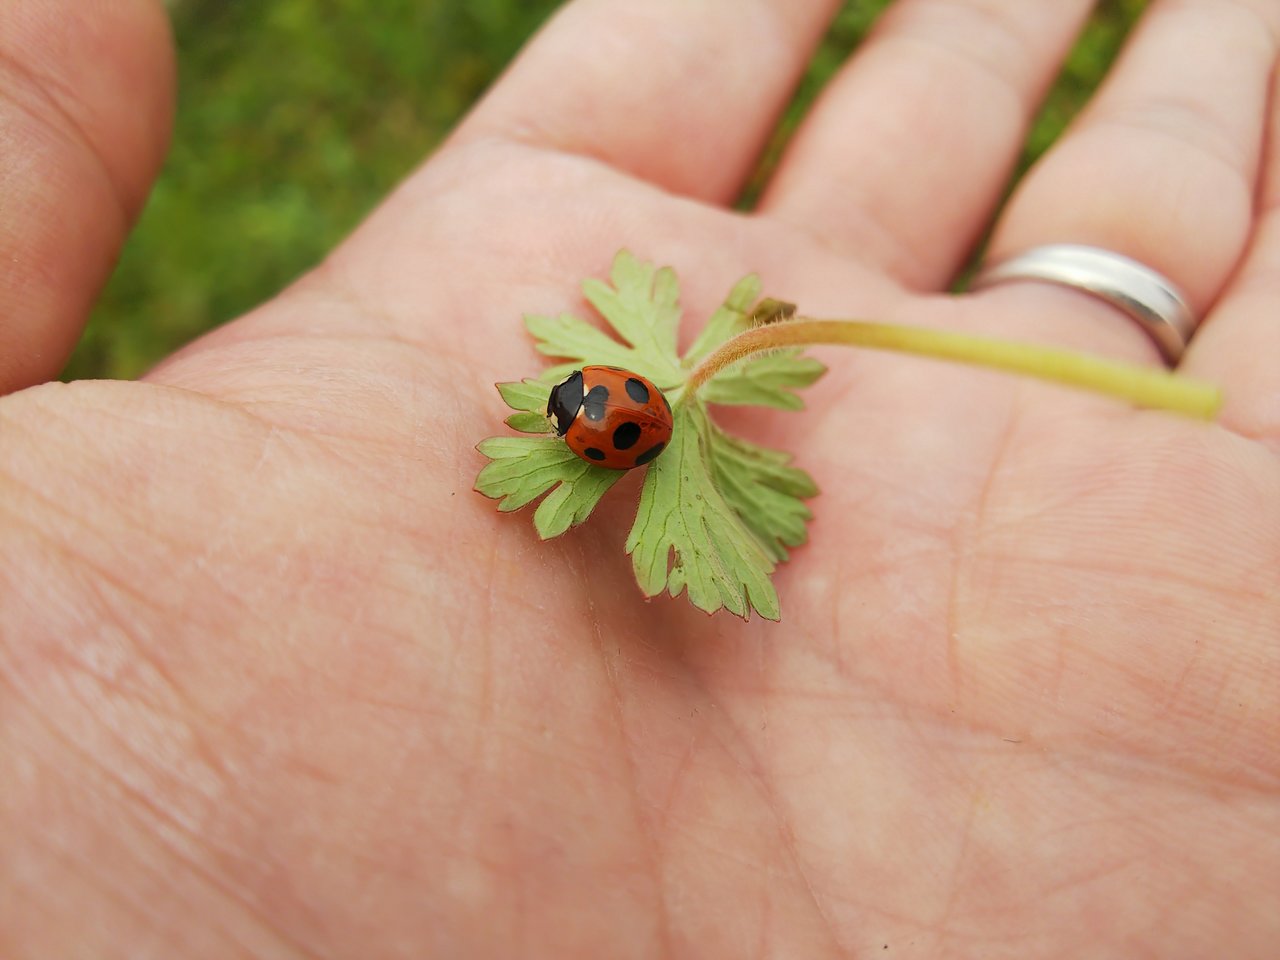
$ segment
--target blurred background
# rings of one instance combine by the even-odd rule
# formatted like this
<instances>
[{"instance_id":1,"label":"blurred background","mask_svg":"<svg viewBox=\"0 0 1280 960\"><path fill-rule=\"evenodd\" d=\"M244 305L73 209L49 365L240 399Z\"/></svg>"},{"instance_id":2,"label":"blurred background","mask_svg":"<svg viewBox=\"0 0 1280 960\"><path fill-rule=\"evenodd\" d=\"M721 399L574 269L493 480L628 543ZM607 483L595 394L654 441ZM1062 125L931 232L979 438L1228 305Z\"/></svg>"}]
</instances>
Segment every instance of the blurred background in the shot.
<instances>
[{"instance_id":1,"label":"blurred background","mask_svg":"<svg viewBox=\"0 0 1280 960\"><path fill-rule=\"evenodd\" d=\"M180 77L178 111L170 156L153 196L65 374L66 378L135 377L172 349L268 298L322 258L392 187L427 156L562 0L169 0L177 43ZM1033 129L1022 163L1028 164L1053 140L1101 77L1146 0L1103 0ZM787 135L819 88L864 35L888 0L846 0L742 202L749 207Z\"/></svg>"}]
</instances>

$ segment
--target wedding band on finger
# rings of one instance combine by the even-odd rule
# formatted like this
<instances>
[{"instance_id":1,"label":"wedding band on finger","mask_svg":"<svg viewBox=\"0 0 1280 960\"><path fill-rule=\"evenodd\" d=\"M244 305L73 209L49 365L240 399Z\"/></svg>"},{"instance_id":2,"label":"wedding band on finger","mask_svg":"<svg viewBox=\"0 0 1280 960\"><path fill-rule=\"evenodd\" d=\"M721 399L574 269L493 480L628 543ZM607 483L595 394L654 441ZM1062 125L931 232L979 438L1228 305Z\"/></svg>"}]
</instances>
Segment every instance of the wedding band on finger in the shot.
<instances>
[{"instance_id":1,"label":"wedding band on finger","mask_svg":"<svg viewBox=\"0 0 1280 960\"><path fill-rule=\"evenodd\" d=\"M1155 343L1168 366L1175 366L1181 358L1195 327L1195 321L1186 297L1170 280L1135 260L1102 248L1073 244L1055 244L1036 247L982 270L970 286L971 291L1009 282L1033 280L1051 283L1087 293L1115 307L1136 321Z\"/></svg>"}]
</instances>

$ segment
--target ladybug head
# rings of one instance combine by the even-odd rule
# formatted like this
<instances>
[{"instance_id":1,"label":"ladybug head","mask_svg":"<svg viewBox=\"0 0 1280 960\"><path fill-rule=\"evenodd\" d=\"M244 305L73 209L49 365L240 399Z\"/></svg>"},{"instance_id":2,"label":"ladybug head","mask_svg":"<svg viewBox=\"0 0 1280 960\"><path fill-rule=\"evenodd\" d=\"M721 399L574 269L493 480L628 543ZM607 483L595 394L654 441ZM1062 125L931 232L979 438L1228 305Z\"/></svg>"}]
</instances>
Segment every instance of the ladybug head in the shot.
<instances>
[{"instance_id":1,"label":"ladybug head","mask_svg":"<svg viewBox=\"0 0 1280 960\"><path fill-rule=\"evenodd\" d=\"M547 416L555 419L557 432L560 437L565 435L582 405L584 396L582 370L576 370L567 379L551 389L547 409Z\"/></svg>"}]
</instances>

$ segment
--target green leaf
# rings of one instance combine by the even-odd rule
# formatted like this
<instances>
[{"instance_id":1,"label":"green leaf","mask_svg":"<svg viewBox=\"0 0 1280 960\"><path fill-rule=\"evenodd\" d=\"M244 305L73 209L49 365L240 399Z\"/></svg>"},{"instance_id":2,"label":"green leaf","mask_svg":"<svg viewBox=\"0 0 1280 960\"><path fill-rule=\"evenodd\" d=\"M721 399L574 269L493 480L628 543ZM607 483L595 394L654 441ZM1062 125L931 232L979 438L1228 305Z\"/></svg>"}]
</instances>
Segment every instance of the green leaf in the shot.
<instances>
[{"instance_id":1,"label":"green leaf","mask_svg":"<svg viewBox=\"0 0 1280 960\"><path fill-rule=\"evenodd\" d=\"M525 323L528 330L537 340L537 349L548 356L572 359L575 367L591 364L611 365L637 369L635 351L613 339L597 328L571 315L563 314L557 317L533 315L526 316Z\"/></svg>"},{"instance_id":2,"label":"green leaf","mask_svg":"<svg viewBox=\"0 0 1280 960\"><path fill-rule=\"evenodd\" d=\"M803 409L803 402L793 391L813 384L825 371L825 366L816 360L804 357L800 349L788 349L746 359L721 371L704 386L701 397L707 402L729 405L757 405L789 410ZM739 281L732 289L723 305L715 311L683 360L683 367L690 369L730 338L749 329L756 321L761 307L794 309L793 305L771 300L761 300L761 282L753 273ZM777 309L769 309L763 315L777 319Z\"/></svg>"},{"instance_id":3,"label":"green leaf","mask_svg":"<svg viewBox=\"0 0 1280 960\"><path fill-rule=\"evenodd\" d=\"M496 387L507 405L518 412L507 417L504 422L513 429L523 433L536 434L545 434L553 432L554 428L546 413L550 388L548 384L534 379L527 378L521 381L498 383Z\"/></svg>"},{"instance_id":4,"label":"green leaf","mask_svg":"<svg viewBox=\"0 0 1280 960\"><path fill-rule=\"evenodd\" d=\"M499 501L499 511L514 511L551 492L535 512L535 526L543 540L554 537L586 519L601 497L622 475L621 471L608 470L589 464L575 456L558 437L536 438L515 438L497 437L484 440L476 448L491 461L477 475L475 489L483 495Z\"/></svg>"},{"instance_id":5,"label":"green leaf","mask_svg":"<svg viewBox=\"0 0 1280 960\"><path fill-rule=\"evenodd\" d=\"M543 540L556 537L586 520L605 493L623 476L624 471L602 469L578 460L579 472L571 479L563 482L538 505L534 515L534 525Z\"/></svg>"},{"instance_id":6,"label":"green leaf","mask_svg":"<svg viewBox=\"0 0 1280 960\"><path fill-rule=\"evenodd\" d=\"M546 355L573 361L562 369L566 371L589 364L618 366L641 374L665 390L678 386L685 378L676 350L676 336L679 322L678 287L674 272L667 268L656 271L623 249L615 258L612 270L613 287L591 278L583 282L583 295L627 342L623 344L587 322L568 314L557 316L527 315L525 321L526 327L537 341L537 349Z\"/></svg>"},{"instance_id":7,"label":"green leaf","mask_svg":"<svg viewBox=\"0 0 1280 960\"><path fill-rule=\"evenodd\" d=\"M816 496L818 490L811 477L804 471L789 465L791 458L789 454L754 445L728 434L712 424L715 440L712 446L713 475L717 487L742 521L752 532L774 562L783 562L789 558L788 547L797 547L807 542L807 524L813 514L801 499Z\"/></svg>"},{"instance_id":8,"label":"green leaf","mask_svg":"<svg viewBox=\"0 0 1280 960\"><path fill-rule=\"evenodd\" d=\"M550 388L574 369L591 364L619 366L646 376L671 395L675 430L669 448L647 467L636 518L625 546L644 594L685 594L695 606L710 613L724 608L745 619L752 612L777 620L780 606L770 575L792 548L805 542L810 511L803 501L817 492L808 474L790 465L789 454L756 446L717 427L707 413L707 403L748 404L797 410L802 404L795 391L816 381L825 367L791 349L749 358L714 376L698 398L681 398L677 392L697 363L731 337L762 321L784 315L787 305L761 301L761 280L752 274L739 281L711 317L683 360L678 356L679 292L674 272L640 262L624 250L615 258L609 283L585 280L582 292L620 339L573 315L525 317L540 352L567 361L544 370L537 378L497 385L503 399L515 412L505 421L514 429L537 434L552 430L545 413ZM582 461L555 435L535 438L492 438L478 447L491 461L478 474L476 490L499 501L500 510L515 510L542 498L534 513L535 529L546 540L585 520L608 489L624 475Z\"/></svg>"},{"instance_id":9,"label":"green leaf","mask_svg":"<svg viewBox=\"0 0 1280 960\"><path fill-rule=\"evenodd\" d=\"M771 621L779 618L779 602L770 578L775 565L773 559L714 481L711 464L724 435L714 431L703 406L697 402L678 405L671 448L651 464L645 480L635 522L626 543L639 584L646 595L653 596L666 590L674 597L687 590L689 602L710 614L723 607L745 618L752 609Z\"/></svg>"},{"instance_id":10,"label":"green leaf","mask_svg":"<svg viewBox=\"0 0 1280 960\"><path fill-rule=\"evenodd\" d=\"M594 278L584 281L582 288L587 299L622 338L632 345L638 355L659 365L670 366L674 383L679 381L677 338L680 315L678 283L674 271L669 268L655 270L652 265L638 261L629 251L621 250L615 257L611 272L612 287Z\"/></svg>"},{"instance_id":11,"label":"green leaf","mask_svg":"<svg viewBox=\"0 0 1280 960\"><path fill-rule=\"evenodd\" d=\"M503 422L516 431L529 434L548 434L554 432L554 426L544 413L520 412L508 416Z\"/></svg>"},{"instance_id":12,"label":"green leaf","mask_svg":"<svg viewBox=\"0 0 1280 960\"><path fill-rule=\"evenodd\" d=\"M499 383L495 385L504 401L508 406L517 411L545 413L548 403L550 388L548 384L539 379L526 378L522 381Z\"/></svg>"},{"instance_id":13,"label":"green leaf","mask_svg":"<svg viewBox=\"0 0 1280 960\"><path fill-rule=\"evenodd\" d=\"M804 407L803 400L793 391L810 385L825 373L826 367L816 360L802 356L800 349L785 349L772 353L750 357L725 369L707 383L701 394L706 402L729 405L752 405L767 406L788 410L798 410Z\"/></svg>"}]
</instances>

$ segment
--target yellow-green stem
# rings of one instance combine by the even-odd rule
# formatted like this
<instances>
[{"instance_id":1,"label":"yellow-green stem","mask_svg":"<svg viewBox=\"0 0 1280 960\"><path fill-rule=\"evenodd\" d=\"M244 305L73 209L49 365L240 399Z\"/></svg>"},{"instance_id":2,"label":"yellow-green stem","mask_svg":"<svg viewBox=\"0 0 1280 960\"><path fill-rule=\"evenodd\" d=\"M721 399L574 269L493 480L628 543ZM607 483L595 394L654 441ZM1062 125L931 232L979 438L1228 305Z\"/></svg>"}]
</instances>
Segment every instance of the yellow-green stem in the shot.
<instances>
[{"instance_id":1,"label":"yellow-green stem","mask_svg":"<svg viewBox=\"0 0 1280 960\"><path fill-rule=\"evenodd\" d=\"M1102 359L1071 351L952 331L857 321L798 318L748 330L723 344L694 370L685 386L682 401L692 397L707 380L723 368L752 354L785 347L819 345L846 345L916 354L1016 373L1116 397L1142 407L1165 410L1203 419L1213 419L1222 404L1221 392L1216 385L1149 368Z\"/></svg>"}]
</instances>

